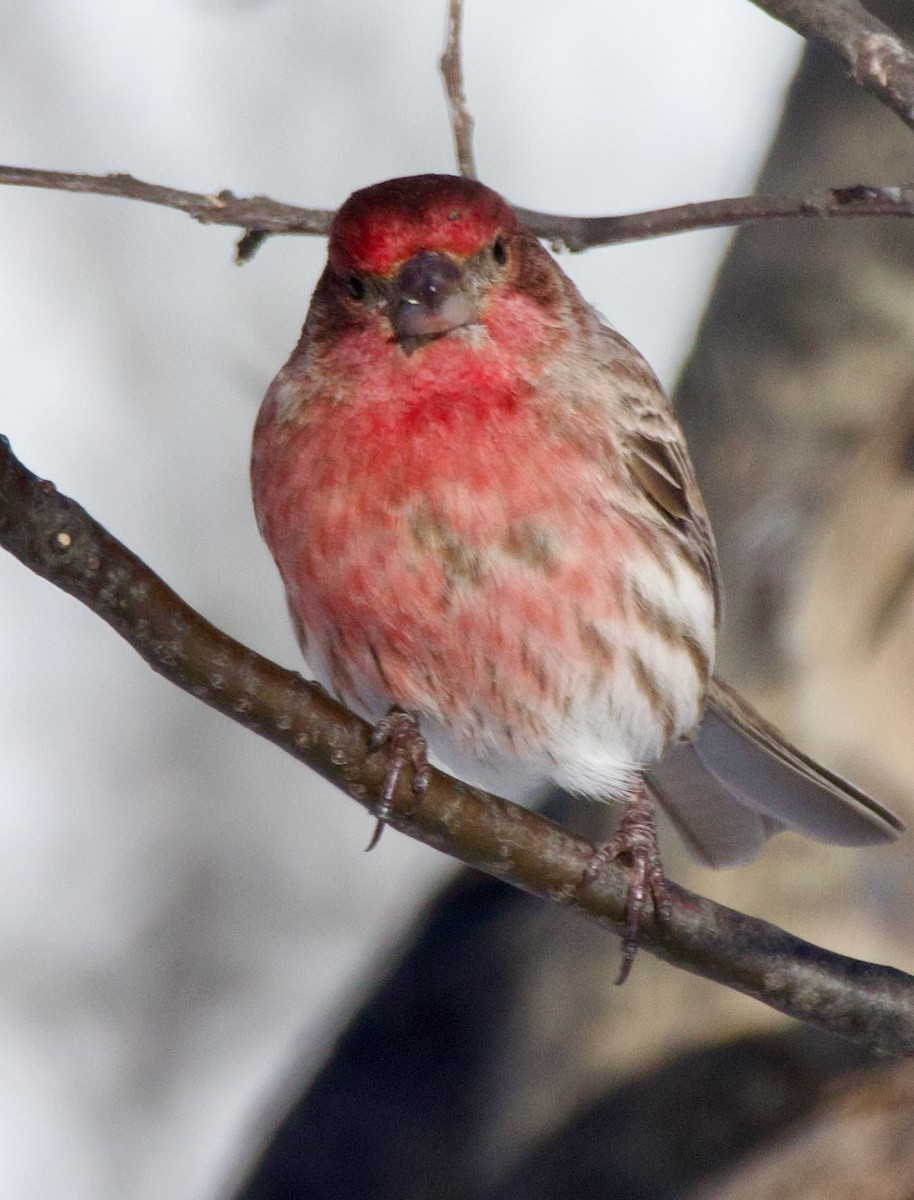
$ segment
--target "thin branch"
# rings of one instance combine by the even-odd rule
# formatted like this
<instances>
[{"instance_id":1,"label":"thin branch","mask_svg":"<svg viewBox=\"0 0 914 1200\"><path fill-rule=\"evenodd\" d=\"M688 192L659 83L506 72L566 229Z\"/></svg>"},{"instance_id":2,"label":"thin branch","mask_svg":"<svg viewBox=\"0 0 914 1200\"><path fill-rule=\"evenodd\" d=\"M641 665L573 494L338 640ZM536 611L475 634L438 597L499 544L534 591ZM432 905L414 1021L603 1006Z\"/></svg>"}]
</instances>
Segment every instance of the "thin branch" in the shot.
<instances>
[{"instance_id":1,"label":"thin branch","mask_svg":"<svg viewBox=\"0 0 914 1200\"><path fill-rule=\"evenodd\" d=\"M855 185L830 189L803 197L752 196L691 203L674 207L618 216L580 217L550 214L514 207L519 218L535 235L551 242L554 247L577 252L591 248L703 229L741 225L776 219L809 219L883 217L914 217L914 184L898 186Z\"/></svg>"},{"instance_id":2,"label":"thin branch","mask_svg":"<svg viewBox=\"0 0 914 1200\"><path fill-rule=\"evenodd\" d=\"M751 196L694 203L633 214L587 217L548 214L515 206L515 210L527 228L556 247L575 251L696 230L788 218L810 219L880 217L914 218L914 184L875 186L860 184L817 192L804 197ZM249 257L244 248L265 234L294 234L327 235L334 212L296 207L264 197L240 198L225 190L213 195L193 193L144 182L124 173L100 176L0 166L0 185L22 186L133 199L183 211L201 223L239 227L247 231L239 246L239 257Z\"/></svg>"},{"instance_id":3,"label":"thin branch","mask_svg":"<svg viewBox=\"0 0 914 1200\"><path fill-rule=\"evenodd\" d=\"M874 94L914 129L914 55L891 28L873 16L856 0L752 0L756 5L805 37L822 43L848 64L853 82Z\"/></svg>"},{"instance_id":4,"label":"thin branch","mask_svg":"<svg viewBox=\"0 0 914 1200\"><path fill-rule=\"evenodd\" d=\"M271 233L327 235L333 215L333 211L302 208L281 203L262 196L239 198L226 189L214 194L195 193L141 181L129 174L119 173L101 176L6 166L0 166L0 184L133 199L182 211L201 223L243 228L246 232L239 245L238 261L246 261L264 236Z\"/></svg>"},{"instance_id":5,"label":"thin branch","mask_svg":"<svg viewBox=\"0 0 914 1200\"><path fill-rule=\"evenodd\" d=\"M449 0L448 11L448 30L445 49L438 63L444 83L459 173L466 178L477 179L472 142L474 122L468 110L464 88L461 51L462 0Z\"/></svg>"},{"instance_id":6,"label":"thin branch","mask_svg":"<svg viewBox=\"0 0 914 1200\"><path fill-rule=\"evenodd\" d=\"M384 777L384 756L367 754L369 727L318 688L227 637L189 607L137 557L96 523L78 504L32 474L15 458L6 439L0 439L0 544L30 568L81 601L111 625L163 677L301 760L371 811ZM739 914L670 884L674 914L661 926L646 918L643 930L644 948L671 963L745 993L782 1012L862 1042L883 1053L914 1055L914 979L892 968L859 962L819 949L765 923ZM629 873L623 864L610 863L594 882L581 886L594 847L535 813L469 788L434 770L427 791L418 805L406 781L396 790L390 823L408 835L529 892L576 909L619 934Z\"/></svg>"}]
</instances>

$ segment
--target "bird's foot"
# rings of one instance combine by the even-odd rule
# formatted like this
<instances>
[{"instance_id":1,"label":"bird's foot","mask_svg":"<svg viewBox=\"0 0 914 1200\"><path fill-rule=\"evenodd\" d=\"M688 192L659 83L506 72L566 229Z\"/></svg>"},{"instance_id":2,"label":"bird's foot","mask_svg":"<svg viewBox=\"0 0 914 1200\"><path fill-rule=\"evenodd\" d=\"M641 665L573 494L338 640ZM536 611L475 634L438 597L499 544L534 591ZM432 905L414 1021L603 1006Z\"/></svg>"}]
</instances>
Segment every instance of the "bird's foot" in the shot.
<instances>
[{"instance_id":1,"label":"bird's foot","mask_svg":"<svg viewBox=\"0 0 914 1200\"><path fill-rule=\"evenodd\" d=\"M393 795L400 775L405 767L411 766L413 770L413 791L420 798L427 788L429 779L429 769L426 739L420 734L417 715L394 705L374 726L369 741L368 753L373 753L385 746L388 746L388 767L375 813L377 820L376 827L366 850L370 851L377 846L390 813Z\"/></svg>"},{"instance_id":2,"label":"bird's foot","mask_svg":"<svg viewBox=\"0 0 914 1200\"><path fill-rule=\"evenodd\" d=\"M609 862L624 855L631 861L631 868L622 945L622 959L616 985L621 986L628 978L639 944L640 923L650 899L660 920L670 917L672 909L658 843L654 807L642 783L626 800L622 819L614 836L597 848L585 871L584 883L591 882Z\"/></svg>"}]
</instances>

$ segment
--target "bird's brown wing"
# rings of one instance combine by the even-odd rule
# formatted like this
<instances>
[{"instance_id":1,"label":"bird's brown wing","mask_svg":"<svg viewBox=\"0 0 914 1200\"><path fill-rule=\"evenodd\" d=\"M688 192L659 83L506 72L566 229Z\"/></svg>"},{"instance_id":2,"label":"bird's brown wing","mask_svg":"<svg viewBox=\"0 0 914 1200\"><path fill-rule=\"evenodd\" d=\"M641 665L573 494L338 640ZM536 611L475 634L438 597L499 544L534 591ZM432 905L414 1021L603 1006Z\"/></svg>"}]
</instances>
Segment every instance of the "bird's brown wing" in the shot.
<instances>
[{"instance_id":1,"label":"bird's brown wing","mask_svg":"<svg viewBox=\"0 0 914 1200\"><path fill-rule=\"evenodd\" d=\"M719 625L722 606L721 584L713 534L680 428L670 412L670 420L658 428L657 413L650 422L631 430L626 440L627 463L631 476L652 505L676 531L682 541L683 548L699 566L706 578L713 594L715 605L715 623Z\"/></svg>"},{"instance_id":2,"label":"bird's brown wing","mask_svg":"<svg viewBox=\"0 0 914 1200\"><path fill-rule=\"evenodd\" d=\"M635 493L641 496L648 512L659 518L667 535L672 537L703 575L714 598L716 624L721 616L721 587L714 538L683 435L670 402L650 368L633 346L608 326L599 329L598 356L611 381L613 423L619 439L619 448Z\"/></svg>"},{"instance_id":3,"label":"bird's brown wing","mask_svg":"<svg viewBox=\"0 0 914 1200\"><path fill-rule=\"evenodd\" d=\"M904 829L902 821L855 786L821 766L792 745L727 685L714 677L709 684L704 718L690 741L677 743L648 771L648 782L696 856L711 865L723 866L751 860L768 837L782 828L793 828L813 838L835 844L860 845L895 840ZM713 535L681 429L670 404L650 370L619 335L605 329L602 347L610 370L615 366L621 448L633 483L666 528L701 570L714 594L717 618L721 611L721 586ZM617 365L621 354L627 365L627 378Z\"/></svg>"}]
</instances>

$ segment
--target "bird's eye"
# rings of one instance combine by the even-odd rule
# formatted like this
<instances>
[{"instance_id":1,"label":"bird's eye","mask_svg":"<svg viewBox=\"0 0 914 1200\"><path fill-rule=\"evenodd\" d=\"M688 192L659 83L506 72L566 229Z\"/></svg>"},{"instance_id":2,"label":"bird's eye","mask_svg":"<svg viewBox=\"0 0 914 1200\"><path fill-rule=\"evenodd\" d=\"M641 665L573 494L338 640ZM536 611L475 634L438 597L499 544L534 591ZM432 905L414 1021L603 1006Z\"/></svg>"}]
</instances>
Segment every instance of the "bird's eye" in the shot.
<instances>
[{"instance_id":1,"label":"bird's eye","mask_svg":"<svg viewBox=\"0 0 914 1200\"><path fill-rule=\"evenodd\" d=\"M359 276L352 274L346 279L346 288L348 293L354 300L359 301L363 300L365 296L365 286L363 281Z\"/></svg>"},{"instance_id":2,"label":"bird's eye","mask_svg":"<svg viewBox=\"0 0 914 1200\"><path fill-rule=\"evenodd\" d=\"M500 265L505 265L507 258L507 250L503 239L500 237L494 241L492 248L492 255L496 263Z\"/></svg>"}]
</instances>

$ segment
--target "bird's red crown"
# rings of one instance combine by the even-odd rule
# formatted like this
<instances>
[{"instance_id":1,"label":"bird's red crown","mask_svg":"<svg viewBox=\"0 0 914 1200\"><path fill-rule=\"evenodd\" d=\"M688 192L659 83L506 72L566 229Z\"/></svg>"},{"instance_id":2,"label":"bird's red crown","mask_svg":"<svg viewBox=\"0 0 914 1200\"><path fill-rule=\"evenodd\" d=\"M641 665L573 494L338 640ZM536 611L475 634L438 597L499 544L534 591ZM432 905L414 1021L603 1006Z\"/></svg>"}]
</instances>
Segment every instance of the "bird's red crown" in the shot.
<instances>
[{"instance_id":1,"label":"bird's red crown","mask_svg":"<svg viewBox=\"0 0 914 1200\"><path fill-rule=\"evenodd\" d=\"M389 180L353 193L337 212L330 232L329 255L332 268L340 275L351 270L384 275L423 249L464 256L476 253L500 235L510 236L518 224L513 211L498 194L478 182L454 176L430 174Z\"/></svg>"}]
</instances>

